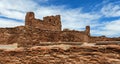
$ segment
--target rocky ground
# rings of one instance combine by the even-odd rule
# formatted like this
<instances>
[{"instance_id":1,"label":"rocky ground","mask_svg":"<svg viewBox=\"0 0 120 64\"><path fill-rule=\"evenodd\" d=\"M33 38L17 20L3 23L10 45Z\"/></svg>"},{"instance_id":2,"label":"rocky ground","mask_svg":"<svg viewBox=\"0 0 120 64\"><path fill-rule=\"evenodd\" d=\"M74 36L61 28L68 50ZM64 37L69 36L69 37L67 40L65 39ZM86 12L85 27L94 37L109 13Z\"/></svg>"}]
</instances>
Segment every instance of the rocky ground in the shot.
<instances>
[{"instance_id":1,"label":"rocky ground","mask_svg":"<svg viewBox=\"0 0 120 64\"><path fill-rule=\"evenodd\" d=\"M84 45L80 46L74 45L76 46L68 45L52 45L54 46L50 45L52 46L36 46L29 48L17 48L13 50L6 50L1 49L0 52L0 64L120 64L120 45L104 45L106 46L102 45Z\"/></svg>"}]
</instances>

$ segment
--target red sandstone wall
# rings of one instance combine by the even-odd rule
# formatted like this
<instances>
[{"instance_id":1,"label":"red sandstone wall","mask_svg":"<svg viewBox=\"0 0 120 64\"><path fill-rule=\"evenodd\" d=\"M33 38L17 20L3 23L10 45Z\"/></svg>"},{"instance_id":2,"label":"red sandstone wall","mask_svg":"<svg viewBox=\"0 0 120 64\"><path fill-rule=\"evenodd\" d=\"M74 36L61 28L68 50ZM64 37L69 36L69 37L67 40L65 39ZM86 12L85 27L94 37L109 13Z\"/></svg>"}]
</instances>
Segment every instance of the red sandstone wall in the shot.
<instances>
[{"instance_id":1,"label":"red sandstone wall","mask_svg":"<svg viewBox=\"0 0 120 64\"><path fill-rule=\"evenodd\" d=\"M43 18L43 20L37 19L36 20L33 12L28 12L25 19L25 26L20 26L13 28L0 28L0 44L7 44L18 43L22 46L27 45L31 44L29 45L34 45L39 43L40 42L89 42L96 43L98 41L120 41L120 38L115 38L99 37L94 37L90 36L90 26L86 26L86 30L84 31L75 31L69 30L71 31L67 30L69 31L61 31L61 24L60 17L59 15L55 16L48 16Z\"/></svg>"},{"instance_id":2,"label":"red sandstone wall","mask_svg":"<svg viewBox=\"0 0 120 64\"><path fill-rule=\"evenodd\" d=\"M30 45L36 45L40 43L41 42L86 42L86 40L90 39L86 36L85 32L73 31L51 31L45 30L43 31L42 29L42 31L38 29L32 30L32 31L28 29L22 37L21 35L22 38L19 43L21 45L19 46Z\"/></svg>"},{"instance_id":3,"label":"red sandstone wall","mask_svg":"<svg viewBox=\"0 0 120 64\"><path fill-rule=\"evenodd\" d=\"M92 37L91 35L90 40L91 43L96 43L98 41L120 41L120 38L113 38L101 37Z\"/></svg>"},{"instance_id":4,"label":"red sandstone wall","mask_svg":"<svg viewBox=\"0 0 120 64\"><path fill-rule=\"evenodd\" d=\"M83 32L77 31L54 31L44 30L40 30L36 28L31 30L32 29L28 29L23 26L22 27L8 28L0 29L0 38L1 36L0 40L0 44L7 44L18 43L22 46L27 45L32 45L39 44L39 42L86 42L90 39L89 38L85 33L83 30Z\"/></svg>"},{"instance_id":5,"label":"red sandstone wall","mask_svg":"<svg viewBox=\"0 0 120 64\"><path fill-rule=\"evenodd\" d=\"M26 14L25 21L25 26L29 27L30 28L34 28L32 29L37 28L42 30L46 30L57 31L61 31L61 22L60 15L52 16L48 16L43 18L43 20L37 19L36 20L33 12L29 12Z\"/></svg>"},{"instance_id":6,"label":"red sandstone wall","mask_svg":"<svg viewBox=\"0 0 120 64\"><path fill-rule=\"evenodd\" d=\"M17 33L17 29L15 28L1 28L0 31L0 44L9 44L16 43L17 42L17 38L18 34Z\"/></svg>"},{"instance_id":7,"label":"red sandstone wall","mask_svg":"<svg viewBox=\"0 0 120 64\"><path fill-rule=\"evenodd\" d=\"M90 26L86 26L85 34L89 36L90 36Z\"/></svg>"},{"instance_id":8,"label":"red sandstone wall","mask_svg":"<svg viewBox=\"0 0 120 64\"><path fill-rule=\"evenodd\" d=\"M21 46L30 45L34 45L39 43L40 42L88 42L89 40L90 31L90 27L88 26L87 26L85 31L61 31L61 24L60 17L59 15L55 16L48 16L43 18L43 20L37 19L36 20L33 12L29 12L26 14L25 21L25 26L20 26L13 28L1 28L0 31L0 44L8 44L17 43Z\"/></svg>"}]
</instances>

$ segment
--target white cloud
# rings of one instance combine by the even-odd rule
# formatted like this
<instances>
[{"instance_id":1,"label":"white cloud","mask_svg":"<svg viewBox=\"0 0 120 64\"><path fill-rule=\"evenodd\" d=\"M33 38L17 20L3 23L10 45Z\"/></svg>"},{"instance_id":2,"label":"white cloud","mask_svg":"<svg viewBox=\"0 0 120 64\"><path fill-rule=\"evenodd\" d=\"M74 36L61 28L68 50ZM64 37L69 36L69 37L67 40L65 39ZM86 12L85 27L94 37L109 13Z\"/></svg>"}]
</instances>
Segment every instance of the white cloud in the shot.
<instances>
[{"instance_id":1,"label":"white cloud","mask_svg":"<svg viewBox=\"0 0 120 64\"><path fill-rule=\"evenodd\" d=\"M104 16L109 17L115 17L120 16L120 5L118 4L110 3L106 5L101 9L101 12Z\"/></svg>"},{"instance_id":2,"label":"white cloud","mask_svg":"<svg viewBox=\"0 0 120 64\"><path fill-rule=\"evenodd\" d=\"M29 11L34 10L37 5L37 4L33 2L35 1L29 0L0 0L0 8L3 9L10 9L24 11Z\"/></svg>"},{"instance_id":3,"label":"white cloud","mask_svg":"<svg viewBox=\"0 0 120 64\"><path fill-rule=\"evenodd\" d=\"M32 0L0 0L0 5L1 11L0 9L1 15L2 16L3 16L16 19L22 20L24 21L25 12L28 11L34 11L36 14L36 18L42 18L44 16L55 15L60 14L62 18L63 28L67 28L74 29L84 28L84 26L89 25L91 20L93 20L99 17L96 15L95 15L88 13L83 13L81 12L81 8L77 9L66 9L65 6L48 6L50 7L39 5L35 2ZM44 0L46 1L48 0Z\"/></svg>"},{"instance_id":4,"label":"white cloud","mask_svg":"<svg viewBox=\"0 0 120 64\"><path fill-rule=\"evenodd\" d=\"M92 31L93 34L98 35L105 35L111 37L116 36L116 37L120 36L119 33L120 35L120 26L119 28L120 24L120 19L116 20L107 22L104 22L101 26L99 25L100 26L99 29L93 30Z\"/></svg>"},{"instance_id":5,"label":"white cloud","mask_svg":"<svg viewBox=\"0 0 120 64\"><path fill-rule=\"evenodd\" d=\"M27 11L34 11L37 7L35 6L39 6L31 0L0 0L0 16L2 16L15 19L24 21L24 18ZM9 21L9 19L1 18L0 19L0 27L13 27L21 25L25 25L24 24L23 22L18 22L10 19Z\"/></svg>"},{"instance_id":6,"label":"white cloud","mask_svg":"<svg viewBox=\"0 0 120 64\"><path fill-rule=\"evenodd\" d=\"M59 15L60 13L62 20L62 26L63 30L65 28L73 29L77 29L78 30L79 29L80 31L80 28L85 28L86 25L90 25L93 19L94 20L95 20L99 18L100 16L96 14L88 13L83 13L81 12L81 8L77 9L65 9L63 5L63 7L55 6L53 7L41 7L37 10L35 11L36 15L37 18L41 18L42 16L55 15Z\"/></svg>"},{"instance_id":7,"label":"white cloud","mask_svg":"<svg viewBox=\"0 0 120 64\"><path fill-rule=\"evenodd\" d=\"M8 10L2 9L4 10L0 10L1 14L1 16L2 16L6 17L11 18L22 20L24 20L25 13L24 13L17 11L12 10Z\"/></svg>"},{"instance_id":8,"label":"white cloud","mask_svg":"<svg viewBox=\"0 0 120 64\"><path fill-rule=\"evenodd\" d=\"M34 8L38 5L31 0L0 0L0 12L1 14L0 15L3 16L16 19L23 20L24 20L25 12L30 11L32 11L36 9Z\"/></svg>"},{"instance_id":9,"label":"white cloud","mask_svg":"<svg viewBox=\"0 0 120 64\"><path fill-rule=\"evenodd\" d=\"M120 26L119 28L120 24L120 19L114 21L112 21L106 25L106 29L111 31L120 32Z\"/></svg>"},{"instance_id":10,"label":"white cloud","mask_svg":"<svg viewBox=\"0 0 120 64\"><path fill-rule=\"evenodd\" d=\"M4 27L2 28L7 27L13 27L21 25L24 25L24 23L11 20L4 19L0 18L0 27Z\"/></svg>"}]
</instances>

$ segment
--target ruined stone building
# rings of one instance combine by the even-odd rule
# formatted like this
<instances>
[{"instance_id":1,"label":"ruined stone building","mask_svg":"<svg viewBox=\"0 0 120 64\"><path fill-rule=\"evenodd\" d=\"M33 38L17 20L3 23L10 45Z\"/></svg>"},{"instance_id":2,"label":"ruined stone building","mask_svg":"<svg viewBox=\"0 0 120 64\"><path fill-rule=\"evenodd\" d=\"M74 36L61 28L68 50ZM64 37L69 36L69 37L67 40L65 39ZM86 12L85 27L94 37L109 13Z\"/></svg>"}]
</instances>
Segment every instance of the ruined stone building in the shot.
<instances>
[{"instance_id":1,"label":"ruined stone building","mask_svg":"<svg viewBox=\"0 0 120 64\"><path fill-rule=\"evenodd\" d=\"M37 19L36 20L35 16L33 12L30 12L26 14L25 21L25 27L29 27L30 29L34 28L32 29L36 28L42 30L56 31L61 31L61 26L60 15L52 16L48 16L43 18L43 20Z\"/></svg>"},{"instance_id":2,"label":"ruined stone building","mask_svg":"<svg viewBox=\"0 0 120 64\"><path fill-rule=\"evenodd\" d=\"M43 20L39 19L36 19L34 13L32 12L28 12L25 17L25 26L19 26L12 28L0 28L0 44L8 44L17 43L20 45L18 46L31 45L39 44L41 42L52 42L50 43L55 42L89 42L104 41L113 41L115 40L120 41L120 38L115 38L99 37L94 37L90 36L90 26L86 26L86 27L85 31L81 31L69 30L63 30L62 32L61 28L62 28L61 24L61 20L60 15L52 16L48 16L43 18Z\"/></svg>"}]
</instances>

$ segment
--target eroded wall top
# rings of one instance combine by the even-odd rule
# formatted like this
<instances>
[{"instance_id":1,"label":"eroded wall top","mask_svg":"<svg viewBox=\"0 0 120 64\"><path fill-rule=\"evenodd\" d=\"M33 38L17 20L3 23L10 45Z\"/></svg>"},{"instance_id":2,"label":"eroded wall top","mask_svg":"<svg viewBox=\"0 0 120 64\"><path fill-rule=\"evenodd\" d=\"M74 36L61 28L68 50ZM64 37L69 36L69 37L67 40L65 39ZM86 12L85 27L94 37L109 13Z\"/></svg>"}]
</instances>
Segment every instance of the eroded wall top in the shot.
<instances>
[{"instance_id":1,"label":"eroded wall top","mask_svg":"<svg viewBox=\"0 0 120 64\"><path fill-rule=\"evenodd\" d=\"M62 28L61 23L60 15L52 16L47 16L42 19L44 20L37 19L35 18L35 14L32 12L28 12L25 17L25 26L31 28L32 29L37 28L42 30L46 30L57 31L61 31L61 26Z\"/></svg>"}]
</instances>

